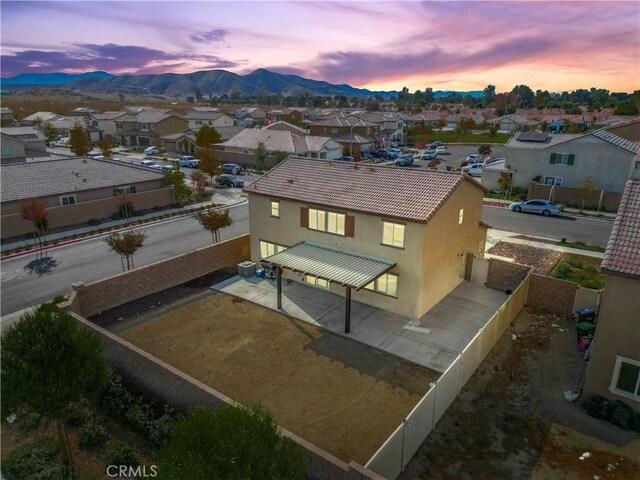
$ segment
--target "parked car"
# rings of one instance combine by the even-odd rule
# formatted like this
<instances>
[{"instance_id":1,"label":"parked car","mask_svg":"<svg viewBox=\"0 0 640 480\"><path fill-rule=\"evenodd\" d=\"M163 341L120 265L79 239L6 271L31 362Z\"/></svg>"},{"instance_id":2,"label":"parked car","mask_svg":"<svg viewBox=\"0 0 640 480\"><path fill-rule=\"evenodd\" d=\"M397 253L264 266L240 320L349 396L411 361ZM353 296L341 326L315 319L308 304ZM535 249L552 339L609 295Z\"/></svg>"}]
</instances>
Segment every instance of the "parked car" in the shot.
<instances>
[{"instance_id":1,"label":"parked car","mask_svg":"<svg viewBox=\"0 0 640 480\"><path fill-rule=\"evenodd\" d=\"M227 164L223 164L220 168L225 174L229 174L236 175L242 171L243 169L241 166L233 163L225 163Z\"/></svg>"},{"instance_id":2,"label":"parked car","mask_svg":"<svg viewBox=\"0 0 640 480\"><path fill-rule=\"evenodd\" d=\"M497 157L499 158L494 158L488 159L485 163L485 165L489 165L506 160L506 158L502 157Z\"/></svg>"},{"instance_id":3,"label":"parked car","mask_svg":"<svg viewBox=\"0 0 640 480\"><path fill-rule=\"evenodd\" d=\"M87 158L88 157L95 160L103 160L104 158L104 156L99 152L90 152L87 154Z\"/></svg>"},{"instance_id":4,"label":"parked car","mask_svg":"<svg viewBox=\"0 0 640 480\"><path fill-rule=\"evenodd\" d=\"M423 160L431 160L437 157L437 154L435 150L426 150L422 153L421 158Z\"/></svg>"},{"instance_id":5,"label":"parked car","mask_svg":"<svg viewBox=\"0 0 640 480\"><path fill-rule=\"evenodd\" d=\"M461 170L464 173L466 173L473 177L479 177L482 175L482 171L484 166L484 164L480 163L476 163L476 164L464 166Z\"/></svg>"},{"instance_id":6,"label":"parked car","mask_svg":"<svg viewBox=\"0 0 640 480\"><path fill-rule=\"evenodd\" d=\"M197 168L199 163L199 160L192 156L183 156L177 161L180 166L185 167L193 168Z\"/></svg>"},{"instance_id":7,"label":"parked car","mask_svg":"<svg viewBox=\"0 0 640 480\"><path fill-rule=\"evenodd\" d=\"M236 188L240 188L244 186L243 180L233 175L225 174L217 176L216 181L219 185L224 186L228 186Z\"/></svg>"},{"instance_id":8,"label":"parked car","mask_svg":"<svg viewBox=\"0 0 640 480\"><path fill-rule=\"evenodd\" d=\"M428 146L433 149L434 149L440 146L442 146L444 145L443 142L439 141L434 141Z\"/></svg>"},{"instance_id":9,"label":"parked car","mask_svg":"<svg viewBox=\"0 0 640 480\"><path fill-rule=\"evenodd\" d=\"M554 203L547 200L539 199L527 200L529 201L516 202L509 205L509 209L514 212L524 212L541 214L545 216L556 215L560 214L560 208Z\"/></svg>"},{"instance_id":10,"label":"parked car","mask_svg":"<svg viewBox=\"0 0 640 480\"><path fill-rule=\"evenodd\" d=\"M472 154L466 157L466 161L471 164L482 162L483 158L483 155L477 154Z\"/></svg>"},{"instance_id":11,"label":"parked car","mask_svg":"<svg viewBox=\"0 0 640 480\"><path fill-rule=\"evenodd\" d=\"M158 147L154 146L150 146L144 150L144 154L147 155L156 155L160 153L160 151Z\"/></svg>"},{"instance_id":12,"label":"parked car","mask_svg":"<svg viewBox=\"0 0 640 480\"><path fill-rule=\"evenodd\" d=\"M170 165L159 165L159 170L166 173L169 172L173 171L174 167Z\"/></svg>"},{"instance_id":13,"label":"parked car","mask_svg":"<svg viewBox=\"0 0 640 480\"><path fill-rule=\"evenodd\" d=\"M399 157L395 159L394 164L397 166L410 166L414 163L414 159L412 154L404 154L399 156Z\"/></svg>"},{"instance_id":14,"label":"parked car","mask_svg":"<svg viewBox=\"0 0 640 480\"><path fill-rule=\"evenodd\" d=\"M394 148L390 148L392 149L387 149L387 154L389 159L395 159L402 155L402 151L400 149Z\"/></svg>"},{"instance_id":15,"label":"parked car","mask_svg":"<svg viewBox=\"0 0 640 480\"><path fill-rule=\"evenodd\" d=\"M160 164L159 166L156 162L149 160L144 160L140 162L140 165L145 167L152 168L156 168L156 169L160 168Z\"/></svg>"},{"instance_id":16,"label":"parked car","mask_svg":"<svg viewBox=\"0 0 640 480\"><path fill-rule=\"evenodd\" d=\"M435 150L436 154L447 154L446 147L444 146L437 146Z\"/></svg>"}]
</instances>

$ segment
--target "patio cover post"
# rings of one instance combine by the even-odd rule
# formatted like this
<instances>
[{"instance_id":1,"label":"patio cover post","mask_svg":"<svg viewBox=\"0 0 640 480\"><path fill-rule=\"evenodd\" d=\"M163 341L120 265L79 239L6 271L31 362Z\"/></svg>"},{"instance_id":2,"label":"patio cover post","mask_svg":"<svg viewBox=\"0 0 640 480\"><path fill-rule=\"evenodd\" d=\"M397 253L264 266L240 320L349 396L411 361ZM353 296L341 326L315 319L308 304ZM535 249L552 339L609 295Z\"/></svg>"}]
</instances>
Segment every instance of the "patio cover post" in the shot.
<instances>
[{"instance_id":1,"label":"patio cover post","mask_svg":"<svg viewBox=\"0 0 640 480\"><path fill-rule=\"evenodd\" d=\"M346 288L345 311L345 333L350 333L350 326L351 304L351 289L348 285Z\"/></svg>"},{"instance_id":2,"label":"patio cover post","mask_svg":"<svg viewBox=\"0 0 640 480\"><path fill-rule=\"evenodd\" d=\"M280 309L282 308L282 268L279 266L276 267L277 287L277 308Z\"/></svg>"}]
</instances>

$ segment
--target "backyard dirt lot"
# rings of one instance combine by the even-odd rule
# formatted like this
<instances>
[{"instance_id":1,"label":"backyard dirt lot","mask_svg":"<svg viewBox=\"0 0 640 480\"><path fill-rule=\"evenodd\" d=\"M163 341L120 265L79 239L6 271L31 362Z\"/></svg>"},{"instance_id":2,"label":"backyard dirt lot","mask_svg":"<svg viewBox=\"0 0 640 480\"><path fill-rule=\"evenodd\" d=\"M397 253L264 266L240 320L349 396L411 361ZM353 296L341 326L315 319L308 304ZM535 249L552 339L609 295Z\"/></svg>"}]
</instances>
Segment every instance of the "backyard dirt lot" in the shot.
<instances>
[{"instance_id":1,"label":"backyard dirt lot","mask_svg":"<svg viewBox=\"0 0 640 480\"><path fill-rule=\"evenodd\" d=\"M355 461L364 465L400 423L438 377L437 373L399 358L248 302L222 293L209 292L194 297L193 301L149 313L132 321L136 324L118 335L244 405L261 402L272 412L280 425L344 461Z\"/></svg>"},{"instance_id":2,"label":"backyard dirt lot","mask_svg":"<svg viewBox=\"0 0 640 480\"><path fill-rule=\"evenodd\" d=\"M584 365L582 354L576 351L575 322L529 310L523 310L501 338L408 465L400 479L477 480L623 480L640 479L640 433L623 430L605 421L588 416L580 405L580 400L571 404L564 399L564 391L577 389ZM587 451L590 455L579 459Z\"/></svg>"}]
</instances>

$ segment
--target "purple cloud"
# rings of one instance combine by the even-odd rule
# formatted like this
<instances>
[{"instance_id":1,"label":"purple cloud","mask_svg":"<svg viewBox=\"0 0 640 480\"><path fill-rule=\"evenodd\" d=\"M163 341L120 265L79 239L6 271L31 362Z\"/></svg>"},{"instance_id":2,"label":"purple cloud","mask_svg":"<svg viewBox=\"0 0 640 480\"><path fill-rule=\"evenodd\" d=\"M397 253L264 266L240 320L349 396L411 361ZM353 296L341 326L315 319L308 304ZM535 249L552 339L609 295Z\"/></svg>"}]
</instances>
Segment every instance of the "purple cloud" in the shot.
<instances>
[{"instance_id":1,"label":"purple cloud","mask_svg":"<svg viewBox=\"0 0 640 480\"><path fill-rule=\"evenodd\" d=\"M217 43L222 42L228 33L228 31L224 29L214 29L212 30L203 32L199 32L190 36L190 39L195 42L200 43L213 44Z\"/></svg>"},{"instance_id":2,"label":"purple cloud","mask_svg":"<svg viewBox=\"0 0 640 480\"><path fill-rule=\"evenodd\" d=\"M187 52L166 52L145 47L130 45L119 45L110 43L101 45L93 44L77 44L75 49L70 51L58 51L26 50L1 56L2 70L2 76L10 76L21 73L43 73L57 71L75 71L104 70L114 73L129 72L161 72L177 65L183 65L184 61L199 62L206 62L211 68L224 68L235 67L237 63L213 55L199 54Z\"/></svg>"}]
</instances>

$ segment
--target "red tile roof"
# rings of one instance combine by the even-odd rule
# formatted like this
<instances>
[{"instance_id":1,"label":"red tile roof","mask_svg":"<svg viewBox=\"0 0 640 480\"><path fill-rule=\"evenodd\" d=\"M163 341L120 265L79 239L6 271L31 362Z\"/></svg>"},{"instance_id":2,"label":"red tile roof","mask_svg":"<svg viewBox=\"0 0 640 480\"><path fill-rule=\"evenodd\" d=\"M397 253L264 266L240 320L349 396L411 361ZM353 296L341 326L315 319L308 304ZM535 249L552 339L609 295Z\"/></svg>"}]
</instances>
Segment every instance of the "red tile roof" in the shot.
<instances>
[{"instance_id":1,"label":"red tile roof","mask_svg":"<svg viewBox=\"0 0 640 480\"><path fill-rule=\"evenodd\" d=\"M629 180L626 185L601 265L602 272L640 277L640 182Z\"/></svg>"},{"instance_id":2,"label":"red tile roof","mask_svg":"<svg viewBox=\"0 0 640 480\"><path fill-rule=\"evenodd\" d=\"M419 168L409 168L313 159L300 157L289 157L244 189L245 192L290 200L333 208L365 213L423 223L428 222L447 199L462 182L467 181L483 190L483 187L465 175L451 172L436 171Z\"/></svg>"}]
</instances>

